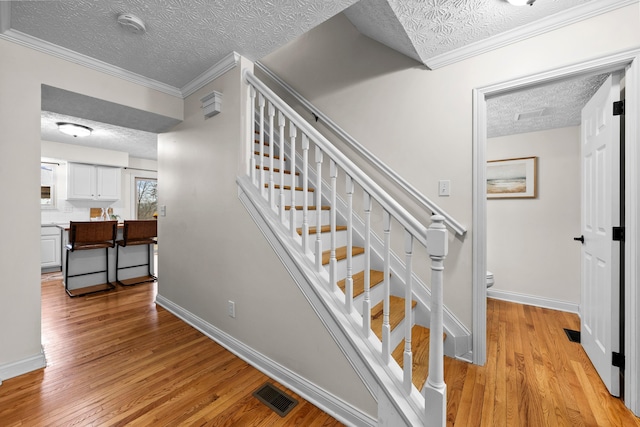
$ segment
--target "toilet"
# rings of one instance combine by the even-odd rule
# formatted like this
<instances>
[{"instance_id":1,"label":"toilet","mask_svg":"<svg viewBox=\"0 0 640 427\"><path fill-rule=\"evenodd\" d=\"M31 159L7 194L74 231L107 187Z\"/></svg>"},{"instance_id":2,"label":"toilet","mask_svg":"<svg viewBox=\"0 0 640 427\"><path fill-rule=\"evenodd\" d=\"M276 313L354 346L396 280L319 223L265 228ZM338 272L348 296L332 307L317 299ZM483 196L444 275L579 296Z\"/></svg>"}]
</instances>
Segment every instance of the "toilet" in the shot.
<instances>
[{"instance_id":1,"label":"toilet","mask_svg":"<svg viewBox=\"0 0 640 427\"><path fill-rule=\"evenodd\" d=\"M494 276L492 272L488 271L487 270L486 277L486 287L489 288L494 285Z\"/></svg>"}]
</instances>

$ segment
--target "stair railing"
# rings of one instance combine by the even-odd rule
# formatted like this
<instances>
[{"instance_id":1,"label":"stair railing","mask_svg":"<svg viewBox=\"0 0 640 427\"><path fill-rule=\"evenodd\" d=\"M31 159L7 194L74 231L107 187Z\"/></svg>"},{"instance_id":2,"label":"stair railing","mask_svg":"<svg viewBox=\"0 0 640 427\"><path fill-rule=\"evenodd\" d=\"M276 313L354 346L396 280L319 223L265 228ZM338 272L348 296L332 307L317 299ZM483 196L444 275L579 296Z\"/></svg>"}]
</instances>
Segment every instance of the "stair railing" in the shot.
<instances>
[{"instance_id":1,"label":"stair railing","mask_svg":"<svg viewBox=\"0 0 640 427\"><path fill-rule=\"evenodd\" d=\"M434 202L418 190L394 170L376 156L348 133L330 118L316 107L293 88L263 64L257 61L255 65L270 78L284 89L300 103L305 108L313 114L316 120L320 120L330 129L361 156L387 176L408 194L415 199L417 203L435 215L439 215L445 218L445 224L460 237L466 234L466 227L445 211Z\"/></svg>"},{"instance_id":2,"label":"stair railing","mask_svg":"<svg viewBox=\"0 0 640 427\"><path fill-rule=\"evenodd\" d=\"M405 316L403 365L402 374L394 379L406 397L414 395L415 388L412 383L412 284L414 243L424 246L431 260L431 289L429 361L429 374L421 395L424 406L424 423L429 426L444 426L446 422L446 385L444 381L443 310L443 262L448 252L448 235L444 217L435 214L431 218L431 224L428 229L271 90L248 70L244 70L244 77L249 87L250 118L257 117L259 151L249 150L250 180L294 239L299 242L301 251L322 277L328 254L329 271L327 285L330 291L336 290L338 276L336 217L337 179L340 170L345 175L347 203L347 234L344 308L349 315L354 311L353 262L354 237L352 223L354 212L353 196L356 183L362 191L365 229L364 240L364 293L361 328L365 344L371 346L371 267L372 201L383 210L384 257L383 314L381 347L374 347L386 368L391 360L390 286L391 225L393 220L401 225L404 237L405 267L404 287L405 297L404 317ZM321 238L322 174L326 155L328 159L330 226L330 248L323 253L323 242ZM314 225L309 223L309 151L314 148L316 182L314 196L317 221ZM296 195L297 190L303 190L303 202L301 208L301 220L297 218ZM292 202L287 216L285 208L286 191L290 191ZM285 135L288 136L288 152L285 153ZM295 165L298 154L302 159L302 165ZM299 169L301 189L295 178ZM311 226L316 234L315 242L311 237ZM277 115L277 134L274 124ZM286 189L288 175L290 188ZM395 370L390 368L392 379ZM285 174L285 164L289 170Z\"/></svg>"}]
</instances>

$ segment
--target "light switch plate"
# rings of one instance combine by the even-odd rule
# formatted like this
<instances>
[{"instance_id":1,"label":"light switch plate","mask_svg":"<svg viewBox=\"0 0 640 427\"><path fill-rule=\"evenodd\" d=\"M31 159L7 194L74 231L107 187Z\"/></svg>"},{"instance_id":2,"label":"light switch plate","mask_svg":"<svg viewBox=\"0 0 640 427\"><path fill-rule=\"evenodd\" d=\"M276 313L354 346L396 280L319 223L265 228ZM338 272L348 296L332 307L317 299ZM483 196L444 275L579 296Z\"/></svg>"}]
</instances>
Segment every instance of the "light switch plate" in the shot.
<instances>
[{"instance_id":1,"label":"light switch plate","mask_svg":"<svg viewBox=\"0 0 640 427\"><path fill-rule=\"evenodd\" d=\"M450 180L439 180L439 188L438 193L440 197L443 197L450 196L450 184L451 186Z\"/></svg>"}]
</instances>

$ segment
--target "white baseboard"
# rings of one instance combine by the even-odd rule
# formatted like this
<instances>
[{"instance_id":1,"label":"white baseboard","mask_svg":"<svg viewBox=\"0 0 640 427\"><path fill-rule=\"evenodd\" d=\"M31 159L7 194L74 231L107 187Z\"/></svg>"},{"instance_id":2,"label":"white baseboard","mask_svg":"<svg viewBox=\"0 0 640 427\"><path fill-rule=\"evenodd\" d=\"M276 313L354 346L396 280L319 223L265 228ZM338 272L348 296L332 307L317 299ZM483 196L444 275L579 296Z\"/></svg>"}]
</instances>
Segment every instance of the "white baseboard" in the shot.
<instances>
[{"instance_id":1,"label":"white baseboard","mask_svg":"<svg viewBox=\"0 0 640 427\"><path fill-rule=\"evenodd\" d=\"M11 362L0 366L0 386L2 381L25 374L32 371L46 367L46 359L44 351L43 349L39 353L17 361Z\"/></svg>"},{"instance_id":2,"label":"white baseboard","mask_svg":"<svg viewBox=\"0 0 640 427\"><path fill-rule=\"evenodd\" d=\"M522 304L536 306L561 311L579 314L579 304L564 301L529 295L506 291L487 289L487 297L505 301L513 302Z\"/></svg>"},{"instance_id":3,"label":"white baseboard","mask_svg":"<svg viewBox=\"0 0 640 427\"><path fill-rule=\"evenodd\" d=\"M334 395L253 349L233 337L159 294L156 298L156 303L221 345L234 354L279 383L294 391L308 401L340 421L348 425L359 426L377 426L377 420L346 403Z\"/></svg>"}]
</instances>

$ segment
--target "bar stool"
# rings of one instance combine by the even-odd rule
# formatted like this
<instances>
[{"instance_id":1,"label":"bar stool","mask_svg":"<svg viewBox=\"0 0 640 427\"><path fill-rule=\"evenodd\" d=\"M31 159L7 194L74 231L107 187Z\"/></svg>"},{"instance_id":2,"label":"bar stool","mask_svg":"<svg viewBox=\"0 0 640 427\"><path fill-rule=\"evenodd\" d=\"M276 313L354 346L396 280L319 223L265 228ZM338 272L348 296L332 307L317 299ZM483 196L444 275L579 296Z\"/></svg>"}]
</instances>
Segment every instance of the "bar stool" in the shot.
<instances>
[{"instance_id":1,"label":"bar stool","mask_svg":"<svg viewBox=\"0 0 640 427\"><path fill-rule=\"evenodd\" d=\"M149 282L153 282L157 280L156 276L152 274L151 267L151 245L157 244L157 220L124 220L123 240L116 240L116 282L123 286L129 286ZM129 246L135 246L138 245L147 245L147 262L142 264L123 266L120 265L121 259L119 253L121 248ZM148 275L122 280L119 279L119 271L131 268L142 267L148 266Z\"/></svg>"},{"instance_id":2,"label":"bar stool","mask_svg":"<svg viewBox=\"0 0 640 427\"><path fill-rule=\"evenodd\" d=\"M69 241L66 247L65 290L70 297L75 297L97 292L108 290L115 289L115 285L109 282L109 248L113 248L115 245L117 229L117 221L91 221L89 222L70 222ZM97 249L105 249L105 269L95 271L69 275L70 265L70 253L81 250L94 250ZM80 293L76 293L69 289L69 278L91 275L100 273L106 273L106 283L87 287L79 289ZM100 286L103 287L95 289Z\"/></svg>"}]
</instances>

